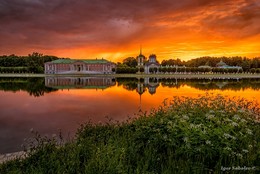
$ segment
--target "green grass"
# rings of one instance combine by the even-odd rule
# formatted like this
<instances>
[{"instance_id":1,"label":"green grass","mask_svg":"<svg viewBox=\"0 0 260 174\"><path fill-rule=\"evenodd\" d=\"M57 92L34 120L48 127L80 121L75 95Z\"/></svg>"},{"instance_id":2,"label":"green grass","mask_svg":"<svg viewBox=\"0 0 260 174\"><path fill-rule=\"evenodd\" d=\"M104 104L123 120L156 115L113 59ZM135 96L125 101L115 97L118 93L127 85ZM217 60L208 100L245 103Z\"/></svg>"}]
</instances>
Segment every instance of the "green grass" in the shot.
<instances>
[{"instance_id":1,"label":"green grass","mask_svg":"<svg viewBox=\"0 0 260 174\"><path fill-rule=\"evenodd\" d=\"M245 99L231 99L218 95L207 95L197 97L199 98L179 97L175 97L171 100L165 100L162 106L153 110L148 114L143 112L138 118L121 123L96 124L86 123L80 127L74 141L61 145L62 136L50 138L41 137L36 131L33 139L29 143L29 157L25 159L19 159L7 162L0 166L0 173L154 173L222 173L221 168L226 167L241 167L245 166L252 169L247 173L257 173L260 165L260 129L259 118L260 109L257 103L244 100ZM237 171L233 170L234 173L244 173L244 170Z\"/></svg>"},{"instance_id":2,"label":"green grass","mask_svg":"<svg viewBox=\"0 0 260 174\"><path fill-rule=\"evenodd\" d=\"M241 73L237 74L233 73L229 74L43 74L23 73L25 74L19 73L0 73L0 77L47 77L51 76L56 77L101 77L108 77L127 78L145 78L149 77L168 78L172 78L189 79L208 78L227 78L225 79L232 78L260 78L259 75L260 74Z\"/></svg>"}]
</instances>

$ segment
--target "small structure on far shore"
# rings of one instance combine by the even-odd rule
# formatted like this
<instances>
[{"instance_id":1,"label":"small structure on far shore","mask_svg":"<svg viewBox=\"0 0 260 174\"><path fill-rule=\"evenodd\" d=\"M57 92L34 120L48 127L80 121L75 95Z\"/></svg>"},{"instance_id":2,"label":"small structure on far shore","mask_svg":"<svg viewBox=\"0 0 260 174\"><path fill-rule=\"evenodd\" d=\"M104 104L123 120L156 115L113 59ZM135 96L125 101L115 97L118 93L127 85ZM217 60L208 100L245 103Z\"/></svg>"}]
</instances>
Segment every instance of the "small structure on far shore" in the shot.
<instances>
[{"instance_id":1,"label":"small structure on far shore","mask_svg":"<svg viewBox=\"0 0 260 174\"><path fill-rule=\"evenodd\" d=\"M242 67L240 66L230 66L228 65L224 62L223 62L222 58L221 61L218 63L216 65L217 68L230 69L236 69L240 70L241 69L242 71Z\"/></svg>"}]
</instances>

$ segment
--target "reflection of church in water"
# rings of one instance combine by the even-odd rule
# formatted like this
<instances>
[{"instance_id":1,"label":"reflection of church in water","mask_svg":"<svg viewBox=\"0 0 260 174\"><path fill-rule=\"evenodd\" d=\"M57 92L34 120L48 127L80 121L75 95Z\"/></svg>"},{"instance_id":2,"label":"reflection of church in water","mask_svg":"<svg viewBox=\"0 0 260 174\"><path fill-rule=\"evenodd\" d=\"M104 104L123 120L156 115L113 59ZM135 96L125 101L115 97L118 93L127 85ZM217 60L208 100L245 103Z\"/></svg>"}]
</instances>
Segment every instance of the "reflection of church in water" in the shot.
<instances>
[{"instance_id":1,"label":"reflection of church in water","mask_svg":"<svg viewBox=\"0 0 260 174\"><path fill-rule=\"evenodd\" d=\"M139 95L139 109L137 110L142 111L141 106L142 108L142 94L146 92L147 88L148 90L148 92L152 95L156 93L156 89L159 85L159 79L157 78L146 78L142 79L143 78L139 79L138 78L137 88L136 90Z\"/></svg>"},{"instance_id":2,"label":"reflection of church in water","mask_svg":"<svg viewBox=\"0 0 260 174\"><path fill-rule=\"evenodd\" d=\"M109 87L117 85L116 84L115 79L113 78L91 77L45 77L45 86L58 89L105 89Z\"/></svg>"}]
</instances>

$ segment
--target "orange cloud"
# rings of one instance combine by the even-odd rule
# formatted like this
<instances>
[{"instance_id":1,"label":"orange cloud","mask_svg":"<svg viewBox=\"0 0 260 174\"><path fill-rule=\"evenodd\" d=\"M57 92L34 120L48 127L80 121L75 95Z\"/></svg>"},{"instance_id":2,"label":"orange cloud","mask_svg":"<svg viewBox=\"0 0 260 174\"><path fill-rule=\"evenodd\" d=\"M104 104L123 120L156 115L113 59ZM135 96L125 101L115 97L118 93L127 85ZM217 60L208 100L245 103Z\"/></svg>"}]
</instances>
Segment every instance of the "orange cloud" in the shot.
<instances>
[{"instance_id":1,"label":"orange cloud","mask_svg":"<svg viewBox=\"0 0 260 174\"><path fill-rule=\"evenodd\" d=\"M139 52L139 45L143 44L143 53L147 56L152 53L156 54L159 60L174 58L180 58L185 60L202 56L240 56L255 57L260 55L259 46L260 48L260 3L256 0L221 0L217 1L211 0L207 1L203 0L186 0L180 1L164 0L144 1L138 0L134 3L127 1L113 0L115 1L103 0L100 2L89 0L76 2L71 0L64 1L58 0L48 1L40 0L36 1L14 0L12 1L4 0L0 2L0 23L2 27L0 30L0 38L5 42L0 42L0 54L16 54L23 55L36 51L46 54L52 54L60 57L83 58L90 58L103 57L116 62L121 60L129 56L136 56Z\"/></svg>"}]
</instances>

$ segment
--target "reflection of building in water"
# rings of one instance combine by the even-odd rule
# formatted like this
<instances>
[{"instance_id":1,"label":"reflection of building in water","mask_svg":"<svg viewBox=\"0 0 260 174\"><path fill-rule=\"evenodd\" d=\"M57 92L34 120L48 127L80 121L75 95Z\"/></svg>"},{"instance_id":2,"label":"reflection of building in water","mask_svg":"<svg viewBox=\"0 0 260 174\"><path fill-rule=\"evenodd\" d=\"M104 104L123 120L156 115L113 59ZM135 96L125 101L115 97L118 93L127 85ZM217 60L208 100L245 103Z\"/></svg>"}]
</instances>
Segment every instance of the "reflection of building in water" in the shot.
<instances>
[{"instance_id":1,"label":"reflection of building in water","mask_svg":"<svg viewBox=\"0 0 260 174\"><path fill-rule=\"evenodd\" d=\"M59 89L71 89L75 88L90 89L105 89L116 84L115 80L112 78L101 78L91 77L93 78L87 77L45 77L45 86L54 88Z\"/></svg>"},{"instance_id":2,"label":"reflection of building in water","mask_svg":"<svg viewBox=\"0 0 260 174\"><path fill-rule=\"evenodd\" d=\"M142 95L145 91L145 87L142 79L138 79L138 82L136 91L138 92L139 96L139 108L138 109L140 113L141 111L141 102L142 104L141 97Z\"/></svg>"},{"instance_id":3,"label":"reflection of building in water","mask_svg":"<svg viewBox=\"0 0 260 174\"><path fill-rule=\"evenodd\" d=\"M217 85L219 89L221 89L229 83L227 82L216 82L216 87Z\"/></svg>"},{"instance_id":4,"label":"reflection of building in water","mask_svg":"<svg viewBox=\"0 0 260 174\"><path fill-rule=\"evenodd\" d=\"M139 109L137 110L142 111L142 94L145 93L147 87L149 92L152 95L156 93L156 89L159 85L159 79L157 78L145 78L143 79L138 79L137 88L136 90L139 95Z\"/></svg>"},{"instance_id":5,"label":"reflection of building in water","mask_svg":"<svg viewBox=\"0 0 260 174\"><path fill-rule=\"evenodd\" d=\"M159 85L159 79L157 78L145 78L145 85L148 89L149 93L152 95L156 93L156 89Z\"/></svg>"},{"instance_id":6,"label":"reflection of building in water","mask_svg":"<svg viewBox=\"0 0 260 174\"><path fill-rule=\"evenodd\" d=\"M116 65L113 63L104 59L94 59L84 60L62 59L58 59L50 62L46 62L44 65L46 74L73 74L77 73L84 74L108 74L112 73L112 69L115 68Z\"/></svg>"},{"instance_id":7,"label":"reflection of building in water","mask_svg":"<svg viewBox=\"0 0 260 174\"><path fill-rule=\"evenodd\" d=\"M138 95L142 95L146 90L146 88L148 88L148 92L152 95L156 93L156 89L159 85L159 78L146 78L142 79L138 79L137 87L136 91L140 94Z\"/></svg>"}]
</instances>

